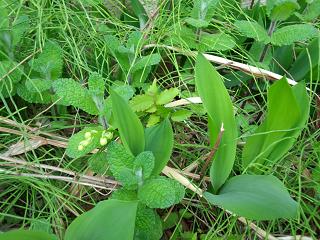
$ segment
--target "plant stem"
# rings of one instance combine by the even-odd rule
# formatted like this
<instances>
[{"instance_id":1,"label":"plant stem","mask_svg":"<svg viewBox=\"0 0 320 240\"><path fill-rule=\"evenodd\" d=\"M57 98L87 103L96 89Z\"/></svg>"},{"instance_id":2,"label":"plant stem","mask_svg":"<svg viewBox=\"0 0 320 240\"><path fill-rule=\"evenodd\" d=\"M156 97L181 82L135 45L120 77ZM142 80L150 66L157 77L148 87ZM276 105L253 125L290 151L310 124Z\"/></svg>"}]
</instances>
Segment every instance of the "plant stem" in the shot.
<instances>
[{"instance_id":1,"label":"plant stem","mask_svg":"<svg viewBox=\"0 0 320 240\"><path fill-rule=\"evenodd\" d=\"M200 175L200 177L201 181L202 181L205 175L207 169L219 146L221 142L224 131L224 126L222 122L221 126L220 131L218 135L217 139L213 147L208 156L204 165L201 170Z\"/></svg>"},{"instance_id":2,"label":"plant stem","mask_svg":"<svg viewBox=\"0 0 320 240\"><path fill-rule=\"evenodd\" d=\"M263 49L259 59L259 62L263 62L264 59L269 48L270 44L266 44ZM271 36L273 33L276 27L276 23L277 23L276 21L272 21L269 27L268 31L268 35Z\"/></svg>"}]
</instances>

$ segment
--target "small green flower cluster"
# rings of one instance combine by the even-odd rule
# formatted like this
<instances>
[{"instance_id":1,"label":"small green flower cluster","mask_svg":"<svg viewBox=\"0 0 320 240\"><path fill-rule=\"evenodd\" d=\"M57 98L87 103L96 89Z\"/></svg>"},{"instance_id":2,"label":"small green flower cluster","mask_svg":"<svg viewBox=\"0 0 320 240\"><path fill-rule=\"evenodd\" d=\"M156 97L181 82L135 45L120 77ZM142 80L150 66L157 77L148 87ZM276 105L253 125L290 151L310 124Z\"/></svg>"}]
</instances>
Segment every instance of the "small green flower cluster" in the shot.
<instances>
[{"instance_id":1,"label":"small green flower cluster","mask_svg":"<svg viewBox=\"0 0 320 240\"><path fill-rule=\"evenodd\" d=\"M84 134L85 139L79 143L78 148L79 151L83 151L85 147L86 147L91 143L95 136L98 132L99 131L93 130L85 132L85 136ZM105 146L108 142L108 141L112 140L113 137L113 133L106 130L103 130L101 134L101 136L99 141L101 146Z\"/></svg>"},{"instance_id":2,"label":"small green flower cluster","mask_svg":"<svg viewBox=\"0 0 320 240\"><path fill-rule=\"evenodd\" d=\"M100 140L100 145L103 146L107 144L108 142L108 141L112 140L113 136L113 133L108 131L104 130L102 133Z\"/></svg>"}]
</instances>

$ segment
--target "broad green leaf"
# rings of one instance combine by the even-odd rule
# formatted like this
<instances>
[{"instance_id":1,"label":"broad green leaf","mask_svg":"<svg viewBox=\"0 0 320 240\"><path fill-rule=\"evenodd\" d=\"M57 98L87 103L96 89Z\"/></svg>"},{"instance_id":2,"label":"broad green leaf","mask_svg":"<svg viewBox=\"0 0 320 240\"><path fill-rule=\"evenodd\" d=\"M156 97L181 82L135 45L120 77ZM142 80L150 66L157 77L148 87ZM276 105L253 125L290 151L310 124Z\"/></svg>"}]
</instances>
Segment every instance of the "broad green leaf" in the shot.
<instances>
[{"instance_id":1,"label":"broad green leaf","mask_svg":"<svg viewBox=\"0 0 320 240\"><path fill-rule=\"evenodd\" d=\"M153 153L150 151L146 151L141 153L134 159L134 170L137 174L137 171L141 171L143 179L146 179L150 177L153 170L154 166L155 159Z\"/></svg>"},{"instance_id":2,"label":"broad green leaf","mask_svg":"<svg viewBox=\"0 0 320 240\"><path fill-rule=\"evenodd\" d=\"M246 167L251 163L255 163L264 164L265 162L269 163L274 163L280 159L292 146L295 140L303 129L309 114L309 102L304 83L300 83L292 89L285 78L283 78L272 85L268 92L268 110L267 115L263 123L258 128L255 133L247 138L247 142L243 150L242 156L243 166Z\"/></svg>"},{"instance_id":3,"label":"broad green leaf","mask_svg":"<svg viewBox=\"0 0 320 240\"><path fill-rule=\"evenodd\" d=\"M300 7L296 0L268 0L267 3L267 13L270 18L274 21L284 21L294 13L294 11L298 10Z\"/></svg>"},{"instance_id":4,"label":"broad green leaf","mask_svg":"<svg viewBox=\"0 0 320 240\"><path fill-rule=\"evenodd\" d=\"M151 151L155 158L155 163L152 175L157 175L161 173L162 169L165 167L169 160L172 153L173 145L173 133L171 125L169 120L165 119L159 124L145 130L145 151Z\"/></svg>"},{"instance_id":5,"label":"broad green leaf","mask_svg":"<svg viewBox=\"0 0 320 240\"><path fill-rule=\"evenodd\" d=\"M298 81L304 79L305 76L309 73L311 69L319 64L320 54L320 37L318 37L309 43L309 44L306 48L302 50L293 64L289 70L290 75L296 80Z\"/></svg>"},{"instance_id":6,"label":"broad green leaf","mask_svg":"<svg viewBox=\"0 0 320 240\"><path fill-rule=\"evenodd\" d=\"M75 134L69 139L66 151L66 153L69 157L76 158L83 156L89 153L96 148L100 146L100 138L102 134L103 128L99 126L95 127L87 127ZM88 144L84 146L83 145L83 149L79 150L79 146L81 142L87 140ZM91 133L91 139L86 139L86 135L87 131Z\"/></svg>"},{"instance_id":7,"label":"broad green leaf","mask_svg":"<svg viewBox=\"0 0 320 240\"><path fill-rule=\"evenodd\" d=\"M45 232L40 231L22 230L15 230L7 232L3 233L0 233L0 239L3 240L56 240L59 239L55 236L51 234L49 234Z\"/></svg>"},{"instance_id":8,"label":"broad green leaf","mask_svg":"<svg viewBox=\"0 0 320 240\"><path fill-rule=\"evenodd\" d=\"M192 112L188 110L182 109L184 110L179 110L173 113L172 113L171 117L172 121L183 121L189 118L192 114Z\"/></svg>"},{"instance_id":9,"label":"broad green leaf","mask_svg":"<svg viewBox=\"0 0 320 240\"><path fill-rule=\"evenodd\" d=\"M88 81L89 92L94 96L99 96L103 97L104 95L105 86L104 85L105 83L103 77L98 73L95 72L90 74Z\"/></svg>"},{"instance_id":10,"label":"broad green leaf","mask_svg":"<svg viewBox=\"0 0 320 240\"><path fill-rule=\"evenodd\" d=\"M233 110L233 106L229 95L219 74L207 60L202 55L198 55L196 62L195 77L196 86L205 108L207 110L208 116L212 121L211 127L209 130L211 133L210 141L212 145L216 142L222 125L223 124L224 131L218 148L212 160L212 165L210 171L210 175L215 192L221 187L228 177L232 169L235 157L236 149L237 128Z\"/></svg>"},{"instance_id":11,"label":"broad green leaf","mask_svg":"<svg viewBox=\"0 0 320 240\"><path fill-rule=\"evenodd\" d=\"M143 41L143 35L141 31L134 31L129 34L128 39L126 44L126 48L130 50L132 54L135 54L135 50L139 49L139 48Z\"/></svg>"},{"instance_id":12,"label":"broad green leaf","mask_svg":"<svg viewBox=\"0 0 320 240\"><path fill-rule=\"evenodd\" d=\"M260 25L256 22L243 20L238 20L240 21L236 21L234 24L241 33L245 36L249 38L253 38L258 41L266 43L268 43L270 42L270 38L268 35L267 31Z\"/></svg>"},{"instance_id":13,"label":"broad green leaf","mask_svg":"<svg viewBox=\"0 0 320 240\"><path fill-rule=\"evenodd\" d=\"M97 115L100 113L99 112L94 101L93 101L92 97L87 89L81 86L81 84L72 79L59 79L53 82L53 88L55 92L58 97L62 98L63 101L68 103L68 104L81 109L86 112L93 115Z\"/></svg>"},{"instance_id":14,"label":"broad green leaf","mask_svg":"<svg viewBox=\"0 0 320 240\"><path fill-rule=\"evenodd\" d=\"M9 19L8 10L9 10L6 5L5 2L0 2L0 29L3 30L8 30L9 26Z\"/></svg>"},{"instance_id":15,"label":"broad green leaf","mask_svg":"<svg viewBox=\"0 0 320 240\"><path fill-rule=\"evenodd\" d=\"M135 14L138 18L140 23L140 29L143 29L145 26L148 20L148 16L143 6L140 2L139 0L131 0L131 5L133 10Z\"/></svg>"},{"instance_id":16,"label":"broad green leaf","mask_svg":"<svg viewBox=\"0 0 320 240\"><path fill-rule=\"evenodd\" d=\"M123 201L112 199L109 200L101 201L91 210L81 215L75 219L67 229L64 240L86 240L90 239L101 240L132 240L134 235L135 220L136 216L137 206L137 201Z\"/></svg>"},{"instance_id":17,"label":"broad green leaf","mask_svg":"<svg viewBox=\"0 0 320 240\"><path fill-rule=\"evenodd\" d=\"M137 60L131 70L132 74L133 73L139 70L146 68L146 67L158 64L161 60L161 55L157 53L153 54L152 54L145 56L142 57L138 60Z\"/></svg>"},{"instance_id":18,"label":"broad green leaf","mask_svg":"<svg viewBox=\"0 0 320 240\"><path fill-rule=\"evenodd\" d=\"M320 0L313 0L306 8L306 9L303 13L302 18L306 21L311 21L317 18L320 14Z\"/></svg>"},{"instance_id":19,"label":"broad green leaf","mask_svg":"<svg viewBox=\"0 0 320 240\"><path fill-rule=\"evenodd\" d=\"M146 94L142 94L144 95L138 95L133 98L130 102L130 104L133 110L136 112L144 111L150 108L154 103L154 97Z\"/></svg>"},{"instance_id":20,"label":"broad green leaf","mask_svg":"<svg viewBox=\"0 0 320 240\"><path fill-rule=\"evenodd\" d=\"M143 126L138 117L133 111L130 107L128 103L114 91L111 91L112 108L116 124L119 130L120 136L122 141L127 149L135 156L144 151L145 143L145 139Z\"/></svg>"},{"instance_id":21,"label":"broad green leaf","mask_svg":"<svg viewBox=\"0 0 320 240\"><path fill-rule=\"evenodd\" d=\"M298 41L303 41L316 37L319 31L316 28L309 24L294 24L296 25L291 25L283 27L275 31L272 36L271 39L272 44L280 46L285 45L290 45Z\"/></svg>"},{"instance_id":22,"label":"broad green leaf","mask_svg":"<svg viewBox=\"0 0 320 240\"><path fill-rule=\"evenodd\" d=\"M143 186L139 189L138 193L138 197L141 202L147 206L151 208L167 208L175 204L179 203L182 199L184 195L184 188L178 183L174 180L166 178L161 177L146 181Z\"/></svg>"},{"instance_id":23,"label":"broad green leaf","mask_svg":"<svg viewBox=\"0 0 320 240\"><path fill-rule=\"evenodd\" d=\"M224 208L236 214L252 220L271 220L279 218L295 218L297 215L298 205L290 196L283 183L274 176L252 175L241 175L232 178L225 183L217 196L208 192L204 193L205 198L211 203Z\"/></svg>"},{"instance_id":24,"label":"broad green leaf","mask_svg":"<svg viewBox=\"0 0 320 240\"><path fill-rule=\"evenodd\" d=\"M156 102L157 105L162 105L166 104L170 102L179 94L179 90L176 88L169 88L171 89L166 89L160 93L157 97Z\"/></svg>"}]
</instances>

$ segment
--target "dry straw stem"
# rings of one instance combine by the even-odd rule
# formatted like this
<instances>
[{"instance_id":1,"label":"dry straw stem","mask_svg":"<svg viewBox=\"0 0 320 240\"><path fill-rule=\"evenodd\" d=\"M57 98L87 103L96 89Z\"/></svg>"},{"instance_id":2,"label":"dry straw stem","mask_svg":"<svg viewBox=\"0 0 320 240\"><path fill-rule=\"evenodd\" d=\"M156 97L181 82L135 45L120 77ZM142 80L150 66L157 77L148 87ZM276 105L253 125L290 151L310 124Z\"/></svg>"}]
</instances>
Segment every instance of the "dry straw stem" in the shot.
<instances>
[{"instance_id":1,"label":"dry straw stem","mask_svg":"<svg viewBox=\"0 0 320 240\"><path fill-rule=\"evenodd\" d=\"M273 72L260 68L250 65L242 63L227 59L222 57L209 54L202 54L208 61L235 69L239 70L253 76L258 77L263 77L270 80L280 80L283 76ZM143 49L147 49L155 47L163 48L177 52L187 56L193 57L197 57L198 52L194 51L186 51L182 49L172 46L157 44L148 44L150 45L145 45ZM165 107L174 107L191 104L196 103L202 103L200 97L192 97L190 98L182 99L166 104ZM286 79L290 85L295 85L298 83L292 79L288 78ZM314 93L319 100L320 98L316 93ZM312 91L308 88L307 89L308 91Z\"/></svg>"}]
</instances>

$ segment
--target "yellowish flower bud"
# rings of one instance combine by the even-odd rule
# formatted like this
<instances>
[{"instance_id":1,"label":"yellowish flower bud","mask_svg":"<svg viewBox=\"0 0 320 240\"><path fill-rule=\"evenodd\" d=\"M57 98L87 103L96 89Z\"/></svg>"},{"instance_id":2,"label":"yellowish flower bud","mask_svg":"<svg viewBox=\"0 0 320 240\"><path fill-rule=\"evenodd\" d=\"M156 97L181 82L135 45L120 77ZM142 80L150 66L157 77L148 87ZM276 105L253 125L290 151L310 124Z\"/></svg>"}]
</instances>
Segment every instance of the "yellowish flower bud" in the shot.
<instances>
[{"instance_id":1,"label":"yellowish flower bud","mask_svg":"<svg viewBox=\"0 0 320 240\"><path fill-rule=\"evenodd\" d=\"M87 139L85 140L80 142L80 144L84 146L85 147L89 145L91 141L91 139Z\"/></svg>"},{"instance_id":2,"label":"yellowish flower bud","mask_svg":"<svg viewBox=\"0 0 320 240\"><path fill-rule=\"evenodd\" d=\"M80 151L84 150L84 146L81 144L78 145L78 150Z\"/></svg>"},{"instance_id":3,"label":"yellowish flower bud","mask_svg":"<svg viewBox=\"0 0 320 240\"><path fill-rule=\"evenodd\" d=\"M113 137L113 133L111 132L106 132L104 135L104 137L108 139L109 140L111 140Z\"/></svg>"},{"instance_id":4,"label":"yellowish flower bud","mask_svg":"<svg viewBox=\"0 0 320 240\"><path fill-rule=\"evenodd\" d=\"M86 132L85 135L85 139L90 139L92 136L91 132Z\"/></svg>"},{"instance_id":5,"label":"yellowish flower bud","mask_svg":"<svg viewBox=\"0 0 320 240\"><path fill-rule=\"evenodd\" d=\"M108 139L104 137L100 138L100 145L103 146L107 144L108 143Z\"/></svg>"}]
</instances>

